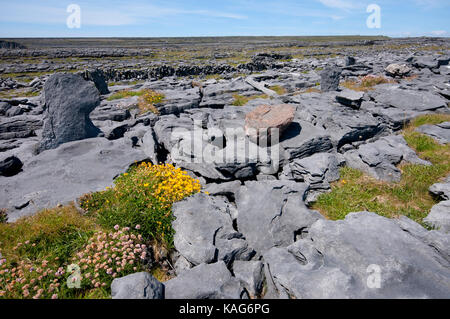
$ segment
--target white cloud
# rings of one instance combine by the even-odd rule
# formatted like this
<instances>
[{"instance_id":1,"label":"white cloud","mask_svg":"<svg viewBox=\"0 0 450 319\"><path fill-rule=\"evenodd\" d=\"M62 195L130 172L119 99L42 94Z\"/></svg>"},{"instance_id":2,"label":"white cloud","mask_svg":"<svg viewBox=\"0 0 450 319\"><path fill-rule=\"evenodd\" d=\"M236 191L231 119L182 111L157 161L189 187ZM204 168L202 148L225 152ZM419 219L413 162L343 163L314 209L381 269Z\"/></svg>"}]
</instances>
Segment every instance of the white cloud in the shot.
<instances>
[{"instance_id":1,"label":"white cloud","mask_svg":"<svg viewBox=\"0 0 450 319\"><path fill-rule=\"evenodd\" d=\"M345 0L317 0L320 2L324 5L331 8L344 9L352 9L356 8L356 6L353 2Z\"/></svg>"},{"instance_id":2,"label":"white cloud","mask_svg":"<svg viewBox=\"0 0 450 319\"><path fill-rule=\"evenodd\" d=\"M446 3L446 0L415 0L416 4L421 6L430 7L437 7L442 5Z\"/></svg>"},{"instance_id":3,"label":"white cloud","mask_svg":"<svg viewBox=\"0 0 450 319\"><path fill-rule=\"evenodd\" d=\"M130 25L144 23L157 18L184 15L192 15L228 19L247 19L246 16L230 12L226 12L206 10L188 10L181 8L171 8L145 4L132 6L125 6L121 5L112 7L102 7L86 3L80 4L81 10L81 19L82 25L93 26L117 26ZM2 5L2 14L1 21L5 22L24 23L57 24L64 24L69 14L67 13L64 4L46 5L11 3Z\"/></svg>"},{"instance_id":4,"label":"white cloud","mask_svg":"<svg viewBox=\"0 0 450 319\"><path fill-rule=\"evenodd\" d=\"M332 15L331 18L336 21L339 20L341 20L345 18L342 16Z\"/></svg>"},{"instance_id":5,"label":"white cloud","mask_svg":"<svg viewBox=\"0 0 450 319\"><path fill-rule=\"evenodd\" d=\"M437 30L435 31L431 31L430 33L435 36L443 36L447 34L447 31L441 30Z\"/></svg>"},{"instance_id":6,"label":"white cloud","mask_svg":"<svg viewBox=\"0 0 450 319\"><path fill-rule=\"evenodd\" d=\"M246 16L232 13L215 11L205 10L193 10L191 11L180 11L180 13L181 13L206 16L222 18L235 19L240 19L238 20L244 19L248 19L248 17Z\"/></svg>"}]
</instances>

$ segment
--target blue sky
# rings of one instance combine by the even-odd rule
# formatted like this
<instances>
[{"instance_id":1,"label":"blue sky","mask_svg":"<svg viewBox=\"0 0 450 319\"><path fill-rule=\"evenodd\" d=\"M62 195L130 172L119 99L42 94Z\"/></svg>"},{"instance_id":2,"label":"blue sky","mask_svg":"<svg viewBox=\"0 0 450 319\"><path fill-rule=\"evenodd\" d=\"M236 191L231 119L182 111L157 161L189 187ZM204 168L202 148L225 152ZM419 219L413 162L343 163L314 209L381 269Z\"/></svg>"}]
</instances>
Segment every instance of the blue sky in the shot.
<instances>
[{"instance_id":1,"label":"blue sky","mask_svg":"<svg viewBox=\"0 0 450 319\"><path fill-rule=\"evenodd\" d=\"M94 1L70 0L22 0L18 1L0 0L0 37L125 37L212 36L255 35L357 35L420 36L450 36L450 0L444 0L310 0L280 0L276 1L260 0L169 0L165 1L155 0L98 0ZM373 3L381 7L381 29L371 29L366 26L366 19L371 14L366 12L367 6ZM69 14L66 10L69 4L78 4L81 9L81 29L71 29L67 27L66 21Z\"/></svg>"}]
</instances>

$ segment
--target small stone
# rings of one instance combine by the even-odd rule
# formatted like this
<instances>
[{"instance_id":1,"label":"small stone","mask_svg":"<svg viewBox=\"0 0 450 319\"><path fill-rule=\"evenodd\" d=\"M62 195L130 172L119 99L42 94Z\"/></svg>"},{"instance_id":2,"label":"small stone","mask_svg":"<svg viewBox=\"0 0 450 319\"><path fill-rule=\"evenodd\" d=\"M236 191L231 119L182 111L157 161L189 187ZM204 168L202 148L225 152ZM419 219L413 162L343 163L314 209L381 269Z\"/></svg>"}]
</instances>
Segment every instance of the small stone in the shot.
<instances>
[{"instance_id":1,"label":"small stone","mask_svg":"<svg viewBox=\"0 0 450 319\"><path fill-rule=\"evenodd\" d=\"M245 132L249 139L255 143L266 145L274 133L278 130L279 138L282 133L293 121L295 112L295 107L285 104L272 106L270 105L261 105L246 115L245 122Z\"/></svg>"},{"instance_id":2,"label":"small stone","mask_svg":"<svg viewBox=\"0 0 450 319\"><path fill-rule=\"evenodd\" d=\"M327 66L321 73L321 92L337 91L339 87L341 72L342 74L342 69L336 66Z\"/></svg>"},{"instance_id":3,"label":"small stone","mask_svg":"<svg viewBox=\"0 0 450 319\"><path fill-rule=\"evenodd\" d=\"M345 66L351 66L355 64L356 63L356 59L354 57L348 56L345 59Z\"/></svg>"},{"instance_id":4,"label":"small stone","mask_svg":"<svg viewBox=\"0 0 450 319\"><path fill-rule=\"evenodd\" d=\"M344 90L336 96L336 100L340 103L346 106L350 107L354 109L359 109L363 100L364 94L365 93L361 92L350 90Z\"/></svg>"},{"instance_id":5,"label":"small stone","mask_svg":"<svg viewBox=\"0 0 450 319\"><path fill-rule=\"evenodd\" d=\"M408 75L412 70L410 67L405 64L391 64L385 68L386 73L391 76L396 77L403 77Z\"/></svg>"}]
</instances>

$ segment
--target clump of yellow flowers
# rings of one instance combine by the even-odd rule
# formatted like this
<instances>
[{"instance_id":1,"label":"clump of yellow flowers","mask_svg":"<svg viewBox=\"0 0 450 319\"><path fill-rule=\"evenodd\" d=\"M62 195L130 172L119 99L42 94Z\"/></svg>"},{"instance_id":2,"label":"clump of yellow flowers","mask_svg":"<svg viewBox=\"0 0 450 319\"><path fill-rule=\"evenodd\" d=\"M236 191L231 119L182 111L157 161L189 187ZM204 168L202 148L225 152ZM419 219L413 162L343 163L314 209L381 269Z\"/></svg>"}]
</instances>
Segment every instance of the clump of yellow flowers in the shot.
<instances>
[{"instance_id":1,"label":"clump of yellow flowers","mask_svg":"<svg viewBox=\"0 0 450 319\"><path fill-rule=\"evenodd\" d=\"M109 188L104 191L87 195L81 199L81 206L90 214L94 214L102 225L112 228L116 225L133 228L135 224L140 226L140 232L146 239L159 241L171 247L173 239L173 230L171 224L173 220L172 211L172 204L201 191L201 183L190 176L184 171L169 164L155 165L143 162L116 179L114 188Z\"/></svg>"},{"instance_id":2,"label":"clump of yellow flowers","mask_svg":"<svg viewBox=\"0 0 450 319\"><path fill-rule=\"evenodd\" d=\"M149 111L151 111L156 114L159 114L159 112L155 105L156 104L163 102L165 96L162 94L149 89L142 90L143 94L139 97L138 102L138 106L141 113L145 113Z\"/></svg>"}]
</instances>

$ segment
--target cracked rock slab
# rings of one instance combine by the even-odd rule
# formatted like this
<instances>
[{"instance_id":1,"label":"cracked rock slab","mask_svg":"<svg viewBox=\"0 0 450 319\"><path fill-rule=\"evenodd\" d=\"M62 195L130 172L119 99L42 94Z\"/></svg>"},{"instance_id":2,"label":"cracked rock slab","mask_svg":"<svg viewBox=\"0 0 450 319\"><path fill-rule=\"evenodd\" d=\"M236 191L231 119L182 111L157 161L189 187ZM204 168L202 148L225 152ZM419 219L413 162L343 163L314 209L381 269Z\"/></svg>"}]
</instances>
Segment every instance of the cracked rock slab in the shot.
<instances>
[{"instance_id":1,"label":"cracked rock slab","mask_svg":"<svg viewBox=\"0 0 450 319\"><path fill-rule=\"evenodd\" d=\"M322 129L325 134L329 135L332 142L338 149L342 148L344 145L356 142L361 142L379 135L386 130L386 125L379 119L368 112L363 112L351 108L341 107L335 100L336 94L331 92L322 94L314 93L303 94L293 97L293 101L302 105L297 108L297 117L302 120L309 122L318 129Z\"/></svg>"},{"instance_id":2,"label":"cracked rock slab","mask_svg":"<svg viewBox=\"0 0 450 319\"><path fill-rule=\"evenodd\" d=\"M384 137L372 143L361 145L358 150L353 150L345 153L344 156L348 165L353 168L358 169L380 180L391 182L398 182L401 178L401 171L395 166L403 161L423 165L431 165L431 163L420 159L414 151L410 149L402 135L397 135L393 136Z\"/></svg>"},{"instance_id":3,"label":"cracked rock slab","mask_svg":"<svg viewBox=\"0 0 450 319\"><path fill-rule=\"evenodd\" d=\"M245 183L236 194L236 203L238 211L237 224L239 230L245 237L250 246L261 254L275 246L287 246L291 244L295 241L297 236L300 236L316 221L323 218L318 212L310 210L305 206L304 199L305 193L308 189L308 185L303 183L297 183L293 181L250 181Z\"/></svg>"},{"instance_id":4,"label":"cracked rock slab","mask_svg":"<svg viewBox=\"0 0 450 319\"><path fill-rule=\"evenodd\" d=\"M407 111L432 111L448 109L446 100L438 95L431 92L423 91L409 90L399 89L397 86L389 87L382 86L381 88L377 88L374 92L368 94L378 103L387 106Z\"/></svg>"},{"instance_id":5,"label":"cracked rock slab","mask_svg":"<svg viewBox=\"0 0 450 319\"><path fill-rule=\"evenodd\" d=\"M104 138L93 138L66 143L55 149L43 152L36 156L24 161L23 171L12 177L0 177L0 207L7 208L10 221L14 221L21 217L35 213L40 210L55 207L59 204L64 204L74 200L87 193L104 190L107 186L111 186L115 177L123 173L136 161L142 161L147 158L141 150L133 148L122 140L110 141Z\"/></svg>"},{"instance_id":6,"label":"cracked rock slab","mask_svg":"<svg viewBox=\"0 0 450 319\"><path fill-rule=\"evenodd\" d=\"M309 185L309 189L307 192L307 197L306 201L308 204L315 201L320 194L330 191L331 189L330 183L339 180L340 176L339 168L345 164L345 159L341 154L327 153L318 153L303 159L297 159L290 163L288 169L291 178L299 182L304 182Z\"/></svg>"},{"instance_id":7,"label":"cracked rock slab","mask_svg":"<svg viewBox=\"0 0 450 319\"><path fill-rule=\"evenodd\" d=\"M233 265L233 272L236 278L240 280L243 285L247 290L251 296L257 296L261 293L263 286L264 275L263 268L263 263L260 261L235 261Z\"/></svg>"},{"instance_id":8,"label":"cracked rock slab","mask_svg":"<svg viewBox=\"0 0 450 319\"><path fill-rule=\"evenodd\" d=\"M274 247L265 253L264 257L269 293L272 298L295 298L299 299L338 298L366 299L371 298L447 298L450 294L450 281L449 236L427 231L421 226L406 218L394 221L369 212L347 214L346 219L341 221L320 220L311 226L308 237L300 240L286 248Z\"/></svg>"},{"instance_id":9,"label":"cracked rock slab","mask_svg":"<svg viewBox=\"0 0 450 319\"><path fill-rule=\"evenodd\" d=\"M173 205L173 212L176 219L172 224L175 231L174 242L175 247L181 255L194 265L198 265L202 263L211 263L217 260L224 260L228 265L237 259L247 260L251 258L252 252L242 235L234 229L231 214L233 207L224 197L214 197L199 193Z\"/></svg>"},{"instance_id":10,"label":"cracked rock slab","mask_svg":"<svg viewBox=\"0 0 450 319\"><path fill-rule=\"evenodd\" d=\"M433 125L424 125L417 128L416 131L422 133L431 137L438 141L441 144L445 144L450 143L450 122L444 122L444 123Z\"/></svg>"}]
</instances>

